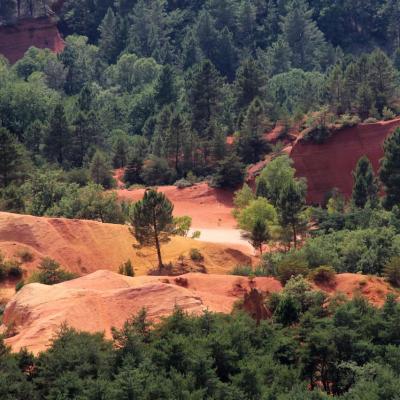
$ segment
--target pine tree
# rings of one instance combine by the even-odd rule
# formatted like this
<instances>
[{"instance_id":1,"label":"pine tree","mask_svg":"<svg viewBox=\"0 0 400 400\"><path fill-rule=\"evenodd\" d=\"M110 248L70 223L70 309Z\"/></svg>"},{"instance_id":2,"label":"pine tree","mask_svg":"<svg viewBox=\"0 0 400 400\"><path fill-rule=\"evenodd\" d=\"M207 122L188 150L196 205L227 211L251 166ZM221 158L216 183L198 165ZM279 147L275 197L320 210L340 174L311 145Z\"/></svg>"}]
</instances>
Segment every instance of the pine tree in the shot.
<instances>
[{"instance_id":1,"label":"pine tree","mask_svg":"<svg viewBox=\"0 0 400 400\"><path fill-rule=\"evenodd\" d=\"M217 161L221 160L226 156L227 150L226 140L226 136L220 128L214 136L212 143L212 152L213 158Z\"/></svg>"},{"instance_id":2,"label":"pine tree","mask_svg":"<svg viewBox=\"0 0 400 400\"><path fill-rule=\"evenodd\" d=\"M393 99L395 88L395 83L396 71L390 58L381 50L377 49L368 57L367 70L368 72L367 79L373 93L377 109L381 113L385 106L390 106L391 100Z\"/></svg>"},{"instance_id":3,"label":"pine tree","mask_svg":"<svg viewBox=\"0 0 400 400\"><path fill-rule=\"evenodd\" d=\"M154 89L155 93L155 100L157 105L159 109L166 105L176 102L177 98L177 92L175 82L175 78L173 68L167 64L162 69L159 76L156 81Z\"/></svg>"},{"instance_id":4,"label":"pine tree","mask_svg":"<svg viewBox=\"0 0 400 400\"><path fill-rule=\"evenodd\" d=\"M270 236L268 228L266 224L263 220L259 219L257 219L254 224L253 228L250 235L250 241L252 245L255 249L259 249L260 253L261 255L263 251L262 247L264 243L266 243L270 238Z\"/></svg>"},{"instance_id":5,"label":"pine tree","mask_svg":"<svg viewBox=\"0 0 400 400\"><path fill-rule=\"evenodd\" d=\"M270 126L270 122L265 114L264 106L262 102L259 98L255 98L251 103L247 110L239 135L239 137L236 145L238 154L245 163L254 163L260 160L261 156L266 153L268 149L268 145L263 136L264 134Z\"/></svg>"},{"instance_id":6,"label":"pine tree","mask_svg":"<svg viewBox=\"0 0 400 400\"><path fill-rule=\"evenodd\" d=\"M138 155L139 154L134 153L129 159L129 161L126 166L124 173L123 181L128 185L131 185L137 183L142 183L141 175L142 171L143 162L143 158Z\"/></svg>"},{"instance_id":7,"label":"pine tree","mask_svg":"<svg viewBox=\"0 0 400 400\"><path fill-rule=\"evenodd\" d=\"M62 104L57 104L50 118L49 125L44 143L44 153L49 161L55 161L62 165L67 162L67 155L69 150L70 138L70 130L65 116L64 109Z\"/></svg>"},{"instance_id":8,"label":"pine tree","mask_svg":"<svg viewBox=\"0 0 400 400\"><path fill-rule=\"evenodd\" d=\"M21 171L22 163L21 163L23 155L22 150L22 146L18 142L16 138L4 127L0 127L0 187L5 187L12 181L17 178Z\"/></svg>"},{"instance_id":9,"label":"pine tree","mask_svg":"<svg viewBox=\"0 0 400 400\"><path fill-rule=\"evenodd\" d=\"M249 1L241 1L238 11L238 23L237 21L238 29L238 39L243 48L245 48L252 52L255 50L255 44L256 20L256 11L254 5Z\"/></svg>"},{"instance_id":10,"label":"pine tree","mask_svg":"<svg viewBox=\"0 0 400 400\"><path fill-rule=\"evenodd\" d=\"M330 103L335 112L340 115L344 112L346 108L345 99L345 82L343 69L341 64L336 64L330 71L328 75L327 82L329 98L330 98Z\"/></svg>"},{"instance_id":11,"label":"pine tree","mask_svg":"<svg viewBox=\"0 0 400 400\"><path fill-rule=\"evenodd\" d=\"M303 180L291 180L281 193L278 202L278 208L280 220L282 227L290 227L292 234L295 249L297 246L297 236L299 228L302 226L302 219L301 214L305 207L306 185Z\"/></svg>"},{"instance_id":12,"label":"pine tree","mask_svg":"<svg viewBox=\"0 0 400 400\"><path fill-rule=\"evenodd\" d=\"M217 49L217 55L214 61L215 66L222 75L227 77L228 81L231 82L234 80L237 66L238 55L238 51L234 44L233 38L232 34L226 26L218 34L217 40L218 44Z\"/></svg>"},{"instance_id":13,"label":"pine tree","mask_svg":"<svg viewBox=\"0 0 400 400\"><path fill-rule=\"evenodd\" d=\"M112 158L114 168L123 168L126 166L128 159L128 144L127 140L123 137L122 138L121 136L117 138L115 143L113 147L113 160Z\"/></svg>"},{"instance_id":14,"label":"pine tree","mask_svg":"<svg viewBox=\"0 0 400 400\"><path fill-rule=\"evenodd\" d=\"M266 83L261 72L254 59L248 58L243 61L238 70L236 79L234 83L234 90L236 97L236 107L238 111L248 107L255 97L262 97L262 91L263 87Z\"/></svg>"},{"instance_id":15,"label":"pine tree","mask_svg":"<svg viewBox=\"0 0 400 400\"><path fill-rule=\"evenodd\" d=\"M192 115L192 128L202 137L206 136L209 128L218 116L221 108L221 96L222 80L212 63L208 60L206 60L196 66L191 77L188 82L187 90L189 103Z\"/></svg>"},{"instance_id":16,"label":"pine tree","mask_svg":"<svg viewBox=\"0 0 400 400\"><path fill-rule=\"evenodd\" d=\"M182 155L183 149L184 140L188 134L188 127L186 123L186 120L182 117L180 112L177 112L172 115L170 122L166 139L165 145L167 152L167 156L172 158L174 161L174 168L178 175L180 171L180 160Z\"/></svg>"},{"instance_id":17,"label":"pine tree","mask_svg":"<svg viewBox=\"0 0 400 400\"><path fill-rule=\"evenodd\" d=\"M195 28L197 42L205 58L206 58L212 61L216 60L217 50L217 46L218 44L216 39L218 35L218 33L215 27L215 22L211 16L208 11L204 10L199 15L197 24Z\"/></svg>"},{"instance_id":18,"label":"pine tree","mask_svg":"<svg viewBox=\"0 0 400 400\"><path fill-rule=\"evenodd\" d=\"M153 245L156 247L158 262L158 267L161 272L163 265L161 250L161 242L167 240L173 229L173 205L164 194L152 189L148 189L145 193L143 199L135 203L133 210L131 219L132 233L141 245Z\"/></svg>"},{"instance_id":19,"label":"pine tree","mask_svg":"<svg viewBox=\"0 0 400 400\"><path fill-rule=\"evenodd\" d=\"M384 143L384 156L381 160L379 173L380 179L384 186L386 194L384 201L385 208L391 209L394 206L400 204L400 160L399 156L400 152L400 128L397 128L392 135L387 138Z\"/></svg>"},{"instance_id":20,"label":"pine tree","mask_svg":"<svg viewBox=\"0 0 400 400\"><path fill-rule=\"evenodd\" d=\"M89 166L90 176L94 183L101 185L106 189L110 189L113 185L113 178L110 164L106 157L105 157L103 153L97 150L94 155Z\"/></svg>"},{"instance_id":21,"label":"pine tree","mask_svg":"<svg viewBox=\"0 0 400 400\"><path fill-rule=\"evenodd\" d=\"M119 28L117 19L112 9L108 8L107 12L104 17L98 29L100 33L99 46L100 52L106 62L110 63L114 63L118 55L119 51L118 38L119 40Z\"/></svg>"},{"instance_id":22,"label":"pine tree","mask_svg":"<svg viewBox=\"0 0 400 400\"><path fill-rule=\"evenodd\" d=\"M356 168L353 172L353 176L354 182L352 196L352 201L355 206L359 208L364 208L368 201L372 207L377 205L378 199L378 193L379 187L370 160L365 155L358 160Z\"/></svg>"},{"instance_id":23,"label":"pine tree","mask_svg":"<svg viewBox=\"0 0 400 400\"><path fill-rule=\"evenodd\" d=\"M281 27L284 40L288 43L292 53L292 67L299 68L306 70L310 70L321 67L325 60L326 48L327 47L323 33L318 28L316 23L312 18L313 11L309 9L305 0L293 0L288 3L287 9L287 13L282 20Z\"/></svg>"},{"instance_id":24,"label":"pine tree","mask_svg":"<svg viewBox=\"0 0 400 400\"><path fill-rule=\"evenodd\" d=\"M277 74L284 73L289 71L291 66L292 53L290 48L287 42L282 38L278 38L267 51L264 57L262 57L265 61L267 68L269 76L273 76Z\"/></svg>"}]
</instances>

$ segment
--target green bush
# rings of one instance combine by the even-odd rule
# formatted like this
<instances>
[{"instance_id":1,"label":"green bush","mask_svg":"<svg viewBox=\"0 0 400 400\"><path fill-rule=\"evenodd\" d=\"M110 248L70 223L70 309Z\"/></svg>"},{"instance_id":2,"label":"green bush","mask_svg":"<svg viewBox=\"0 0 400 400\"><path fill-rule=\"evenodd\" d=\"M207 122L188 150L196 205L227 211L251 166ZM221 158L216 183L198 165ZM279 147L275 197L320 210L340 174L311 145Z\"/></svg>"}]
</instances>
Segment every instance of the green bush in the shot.
<instances>
[{"instance_id":1,"label":"green bush","mask_svg":"<svg viewBox=\"0 0 400 400\"><path fill-rule=\"evenodd\" d=\"M192 261L201 262L204 260L204 257L198 249L195 248L191 248L189 254Z\"/></svg>"},{"instance_id":2,"label":"green bush","mask_svg":"<svg viewBox=\"0 0 400 400\"><path fill-rule=\"evenodd\" d=\"M119 274L128 276L132 277L135 276L134 267L133 269L132 263L130 259L127 260L127 261L119 266Z\"/></svg>"},{"instance_id":3,"label":"green bush","mask_svg":"<svg viewBox=\"0 0 400 400\"><path fill-rule=\"evenodd\" d=\"M382 114L383 120L385 120L385 121L394 119L396 116L394 112L389 108L385 106L383 109Z\"/></svg>"},{"instance_id":4,"label":"green bush","mask_svg":"<svg viewBox=\"0 0 400 400\"><path fill-rule=\"evenodd\" d=\"M28 282L29 283L37 282L48 285L51 285L77 278L77 275L61 268L60 264L54 260L46 256L41 262L38 267L38 271L31 275Z\"/></svg>"},{"instance_id":5,"label":"green bush","mask_svg":"<svg viewBox=\"0 0 400 400\"><path fill-rule=\"evenodd\" d=\"M366 124L376 123L379 121L376 118L370 117L366 119L362 122Z\"/></svg>"},{"instance_id":6,"label":"green bush","mask_svg":"<svg viewBox=\"0 0 400 400\"><path fill-rule=\"evenodd\" d=\"M30 250L26 249L22 249L17 252L17 255L23 263L31 262L34 260L34 256L32 252Z\"/></svg>"},{"instance_id":7,"label":"green bush","mask_svg":"<svg viewBox=\"0 0 400 400\"><path fill-rule=\"evenodd\" d=\"M174 183L174 187L175 186L179 189L187 188L193 186L193 184L189 181L183 178Z\"/></svg>"},{"instance_id":8,"label":"green bush","mask_svg":"<svg viewBox=\"0 0 400 400\"><path fill-rule=\"evenodd\" d=\"M259 276L270 276L269 272L262 267L263 266L258 266L254 268L252 266L248 265L237 265L231 270L230 274L233 275L242 276L246 276L250 277L254 276L258 277Z\"/></svg>"},{"instance_id":9,"label":"green bush","mask_svg":"<svg viewBox=\"0 0 400 400\"><path fill-rule=\"evenodd\" d=\"M331 266L321 266L314 270L310 273L310 277L315 283L320 284L325 284L329 285L333 283L334 283L336 272Z\"/></svg>"},{"instance_id":10,"label":"green bush","mask_svg":"<svg viewBox=\"0 0 400 400\"><path fill-rule=\"evenodd\" d=\"M305 259L301 256L295 253L294 253L280 261L277 268L277 277L280 282L284 285L293 277L295 277L299 275L306 276L308 275L309 271L308 265Z\"/></svg>"},{"instance_id":11,"label":"green bush","mask_svg":"<svg viewBox=\"0 0 400 400\"><path fill-rule=\"evenodd\" d=\"M383 273L388 282L395 287L400 287L400 257L396 256L391 259L386 265Z\"/></svg>"},{"instance_id":12,"label":"green bush","mask_svg":"<svg viewBox=\"0 0 400 400\"><path fill-rule=\"evenodd\" d=\"M7 273L8 277L13 279L22 277L23 273L23 271L21 267L19 262L15 260L9 260L5 262L4 261L3 265Z\"/></svg>"}]
</instances>

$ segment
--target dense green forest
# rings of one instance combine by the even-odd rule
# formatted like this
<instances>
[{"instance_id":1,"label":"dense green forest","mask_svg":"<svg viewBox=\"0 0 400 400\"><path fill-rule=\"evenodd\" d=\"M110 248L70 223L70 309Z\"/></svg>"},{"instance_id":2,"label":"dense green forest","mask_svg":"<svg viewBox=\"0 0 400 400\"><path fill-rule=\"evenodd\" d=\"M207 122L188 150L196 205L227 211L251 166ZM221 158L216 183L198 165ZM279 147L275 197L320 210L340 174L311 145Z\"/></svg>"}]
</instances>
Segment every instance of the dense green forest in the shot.
<instances>
[{"instance_id":1,"label":"dense green forest","mask_svg":"<svg viewBox=\"0 0 400 400\"><path fill-rule=\"evenodd\" d=\"M324 294L311 290L304 281L296 279L289 283L281 294L269 299L269 306L274 312L273 319L258 324L249 317L239 313L229 316L206 313L199 317L188 317L179 309L162 323L152 328L143 312L128 321L121 330L114 330L112 342L104 339L102 334L80 333L64 325L48 350L36 357L25 350L13 354L0 341L0 397L5 400L67 399L94 400L134 399L141 400L167 399L198 400L202 399L229 400L298 400L307 399L318 400L329 399L333 395L342 400L396 400L399 395L399 337L400 306L390 295L382 309L375 309L360 297L348 302L340 298L334 299L328 308L323 306Z\"/></svg>"},{"instance_id":2,"label":"dense green forest","mask_svg":"<svg viewBox=\"0 0 400 400\"><path fill-rule=\"evenodd\" d=\"M400 1L335 2L295 0L264 1L214 0L204 1L86 1L66 0L59 14L59 26L65 37L65 50L58 56L46 50L31 48L21 60L11 66L3 59L0 63L0 159L1 209L58 215L58 199L78 197L84 202L103 188L112 188L111 167L127 167L124 180L128 184L154 185L172 183L183 177L208 178L214 185L233 187L241 183L244 166L259 160L272 148L261 136L279 119L288 127L299 119L316 129L316 141L326 136L320 119L313 117L315 112L329 113L329 121L344 125L356 123L361 120L389 119L400 111L399 101L400 33L398 25ZM47 2L2 1L10 22L17 14L18 7L39 9ZM53 191L45 195L35 193L41 182L54 182ZM235 135L234 145L226 147L226 135ZM77 215L78 211L70 209L62 215Z\"/></svg>"}]
</instances>

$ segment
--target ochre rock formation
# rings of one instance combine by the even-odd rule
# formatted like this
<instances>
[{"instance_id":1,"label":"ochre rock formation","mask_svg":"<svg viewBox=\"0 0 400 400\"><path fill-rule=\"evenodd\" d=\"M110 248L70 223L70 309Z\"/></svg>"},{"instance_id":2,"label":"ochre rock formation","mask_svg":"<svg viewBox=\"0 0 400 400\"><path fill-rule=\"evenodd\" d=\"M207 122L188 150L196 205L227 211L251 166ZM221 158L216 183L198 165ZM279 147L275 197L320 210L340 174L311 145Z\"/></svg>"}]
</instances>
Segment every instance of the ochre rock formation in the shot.
<instances>
[{"instance_id":1,"label":"ochre rock formation","mask_svg":"<svg viewBox=\"0 0 400 400\"><path fill-rule=\"evenodd\" d=\"M53 19L46 17L41 18L23 19L18 21L15 25L0 26L0 54L4 55L11 63L14 63L24 56L25 52L32 46L39 48L47 48L55 52L61 52L64 48L64 43L58 30L56 22Z\"/></svg>"},{"instance_id":2,"label":"ochre rock formation","mask_svg":"<svg viewBox=\"0 0 400 400\"><path fill-rule=\"evenodd\" d=\"M297 139L292 148L290 155L293 160L298 176L307 178L308 187L308 203L321 203L328 192L335 187L348 198L351 194L353 185L352 173L359 158L366 155L371 161L376 172L379 167L379 161L383 155L383 143L386 137L393 132L395 128L400 126L400 118L394 120L368 124L360 124L354 127L336 131L322 144L316 144Z\"/></svg>"},{"instance_id":3,"label":"ochre rock formation","mask_svg":"<svg viewBox=\"0 0 400 400\"><path fill-rule=\"evenodd\" d=\"M0 251L10 258L17 257L18 251L22 249L30 250L34 257L33 262L24 264L23 268L29 272L34 270L43 257L50 257L58 261L64 268L81 275L93 272L99 269L118 270L119 265L130 258L137 274L146 274L148 270L157 265L157 257L154 247L139 248L127 225L108 224L95 221L40 217L0 212ZM204 257L204 265L208 273L228 273L236 264L246 264L251 263L251 258L239 250L226 245L209 243L182 237L173 237L170 241L162 245L163 260L166 264L171 261L175 263L182 254L187 257L191 248L198 248Z\"/></svg>"},{"instance_id":4,"label":"ochre rock formation","mask_svg":"<svg viewBox=\"0 0 400 400\"><path fill-rule=\"evenodd\" d=\"M149 318L154 321L172 313L173 309L178 306L187 312L198 315L205 311L229 313L235 301L243 295L250 288L248 279L229 275L212 275L193 273L184 275L185 287L181 287L179 278L169 277L142 276L133 278L120 275L109 271L100 270L96 272L74 280L51 286L36 283L27 285L19 291L6 307L3 319L3 329L13 331L14 335L5 341L16 351L25 346L32 351L37 352L45 349L51 339L63 323L80 330L91 332L105 331L106 337L111 337L111 327L120 328L127 319L136 314L143 308L147 310ZM266 278L254 278L251 284L261 291L275 292L281 290L281 285L276 279Z\"/></svg>"}]
</instances>

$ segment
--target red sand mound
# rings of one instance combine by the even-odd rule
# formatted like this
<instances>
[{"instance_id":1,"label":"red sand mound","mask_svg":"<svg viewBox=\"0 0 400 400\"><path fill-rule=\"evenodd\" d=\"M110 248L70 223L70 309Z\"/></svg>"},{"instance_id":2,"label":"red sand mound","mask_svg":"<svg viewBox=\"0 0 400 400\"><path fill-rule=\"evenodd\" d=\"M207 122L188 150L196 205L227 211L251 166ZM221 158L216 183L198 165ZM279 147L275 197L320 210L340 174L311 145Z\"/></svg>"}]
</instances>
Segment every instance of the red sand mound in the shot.
<instances>
[{"instance_id":1,"label":"red sand mound","mask_svg":"<svg viewBox=\"0 0 400 400\"><path fill-rule=\"evenodd\" d=\"M16 351L25 346L32 351L37 352L45 349L51 338L63 322L78 329L91 332L104 331L109 338L111 326L121 327L124 321L145 307L151 320L156 320L171 313L176 305L193 314L199 314L208 309L214 312L230 312L235 301L243 295L245 290L249 290L248 279L233 276L194 274L187 274L181 277L185 280L186 287L179 286L177 278L148 276L131 278L122 276L108 271L99 271L81 278L52 286L48 286L35 283L25 286L7 305L3 319L4 327L11 327L16 334L5 341ZM271 278L255 278L255 286L263 291L275 292L281 289L280 283Z\"/></svg>"},{"instance_id":2,"label":"red sand mound","mask_svg":"<svg viewBox=\"0 0 400 400\"><path fill-rule=\"evenodd\" d=\"M231 213L233 208L233 191L211 188L205 183L200 183L188 188L180 189L174 186L161 186L158 190L166 195L174 204L174 215L179 216L188 215L192 217L192 226L197 229L204 228L235 228L236 222ZM118 195L120 199L130 199L136 201L142 199L144 193L144 189L127 190L122 189L117 191Z\"/></svg>"},{"instance_id":3,"label":"red sand mound","mask_svg":"<svg viewBox=\"0 0 400 400\"><path fill-rule=\"evenodd\" d=\"M105 224L94 221L38 217L0 212L0 250L9 257L13 257L22 249L28 249L36 257L32 263L24 264L23 268L31 272L44 256L48 256L60 262L64 268L82 275L101 269L117 271L120 264L128 259L132 260L136 274L144 274L151 268L157 265L157 258L154 248L137 248L135 241L129 230L128 226L112 224ZM191 248L198 248L204 256L204 265L208 273L225 273L231 270L238 263L250 263L251 259L240 251L225 245L208 243L181 237L173 237L170 241L162 246L162 250L164 262L176 261L180 255L187 256Z\"/></svg>"},{"instance_id":4,"label":"red sand mound","mask_svg":"<svg viewBox=\"0 0 400 400\"><path fill-rule=\"evenodd\" d=\"M58 30L56 22L49 18L41 18L20 20L16 25L0 27L0 54L4 55L12 64L24 56L25 52L32 46L39 48L48 48L57 53L62 51L64 47L64 43Z\"/></svg>"},{"instance_id":5,"label":"red sand mound","mask_svg":"<svg viewBox=\"0 0 400 400\"><path fill-rule=\"evenodd\" d=\"M308 187L308 203L321 203L324 199L325 194L333 188L337 188L348 198L351 194L353 184L352 173L359 158L364 155L368 156L377 172L379 165L379 161L383 154L382 145L385 139L396 127L400 126L400 118L394 120L370 124L364 124L334 132L330 138L323 144L315 144L297 139L294 145L290 155L294 161L298 176L307 177Z\"/></svg>"}]
</instances>

